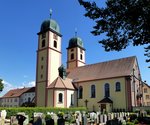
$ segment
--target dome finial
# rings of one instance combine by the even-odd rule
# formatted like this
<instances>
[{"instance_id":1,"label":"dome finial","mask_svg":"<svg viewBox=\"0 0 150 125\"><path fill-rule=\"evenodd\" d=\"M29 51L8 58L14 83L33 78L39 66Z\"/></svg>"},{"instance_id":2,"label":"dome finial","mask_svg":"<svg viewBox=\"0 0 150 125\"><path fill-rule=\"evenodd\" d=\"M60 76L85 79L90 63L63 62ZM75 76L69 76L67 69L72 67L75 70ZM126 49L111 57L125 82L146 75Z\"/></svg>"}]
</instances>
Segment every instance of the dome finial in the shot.
<instances>
[{"instance_id":1,"label":"dome finial","mask_svg":"<svg viewBox=\"0 0 150 125\"><path fill-rule=\"evenodd\" d=\"M50 9L50 18L51 20L52 13L52 9Z\"/></svg>"},{"instance_id":2,"label":"dome finial","mask_svg":"<svg viewBox=\"0 0 150 125\"><path fill-rule=\"evenodd\" d=\"M77 37L77 28L75 28L75 37Z\"/></svg>"}]
</instances>

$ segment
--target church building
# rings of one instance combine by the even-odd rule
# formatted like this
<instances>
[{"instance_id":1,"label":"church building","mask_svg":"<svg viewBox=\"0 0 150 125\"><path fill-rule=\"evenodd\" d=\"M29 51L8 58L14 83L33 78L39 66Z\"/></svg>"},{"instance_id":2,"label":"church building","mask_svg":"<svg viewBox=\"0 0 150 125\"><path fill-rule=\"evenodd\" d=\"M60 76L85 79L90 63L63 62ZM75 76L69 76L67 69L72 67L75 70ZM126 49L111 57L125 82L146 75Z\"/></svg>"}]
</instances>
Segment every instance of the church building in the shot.
<instances>
[{"instance_id":1,"label":"church building","mask_svg":"<svg viewBox=\"0 0 150 125\"><path fill-rule=\"evenodd\" d=\"M67 67L65 68L62 64L62 56L61 45L63 44L61 40L62 36L60 32L60 28L57 22L50 18L42 22L38 36L37 62L36 71L36 91L35 89L36 96L35 98L37 106L46 107L86 107L90 111L104 111L108 112L115 111L131 111L133 107L142 105L141 89L140 88L141 81L141 77L137 59L135 56L118 59L94 64L86 65L85 58L85 50L82 39L76 36L70 39L68 43L67 52Z\"/></svg>"}]
</instances>

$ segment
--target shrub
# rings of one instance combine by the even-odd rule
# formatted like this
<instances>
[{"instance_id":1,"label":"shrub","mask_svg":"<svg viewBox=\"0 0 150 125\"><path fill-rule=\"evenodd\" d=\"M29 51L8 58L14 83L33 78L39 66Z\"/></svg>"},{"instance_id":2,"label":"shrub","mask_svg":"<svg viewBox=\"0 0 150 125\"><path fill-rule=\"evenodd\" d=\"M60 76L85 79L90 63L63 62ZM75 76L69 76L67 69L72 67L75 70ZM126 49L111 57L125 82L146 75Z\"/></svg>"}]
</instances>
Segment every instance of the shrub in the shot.
<instances>
[{"instance_id":1,"label":"shrub","mask_svg":"<svg viewBox=\"0 0 150 125\"><path fill-rule=\"evenodd\" d=\"M34 112L40 112L44 114L47 114L47 112L53 112L57 114L59 113L57 112L62 112L66 113L68 112L83 111L87 111L85 107L68 108L60 108L46 107L16 107L18 108L14 107L8 108L0 107L0 110L6 110L7 114L7 116L5 117L10 118L12 116L16 116L18 112L25 112L25 114L29 115L29 119L30 118L32 117Z\"/></svg>"},{"instance_id":2,"label":"shrub","mask_svg":"<svg viewBox=\"0 0 150 125\"><path fill-rule=\"evenodd\" d=\"M138 124L139 122L136 118L134 121L134 124Z\"/></svg>"},{"instance_id":3,"label":"shrub","mask_svg":"<svg viewBox=\"0 0 150 125\"><path fill-rule=\"evenodd\" d=\"M52 118L50 114L47 114L45 117L45 119L46 121L51 119Z\"/></svg>"},{"instance_id":4,"label":"shrub","mask_svg":"<svg viewBox=\"0 0 150 125\"><path fill-rule=\"evenodd\" d=\"M135 124L131 122L127 122L127 124L125 125L135 125Z\"/></svg>"}]
</instances>

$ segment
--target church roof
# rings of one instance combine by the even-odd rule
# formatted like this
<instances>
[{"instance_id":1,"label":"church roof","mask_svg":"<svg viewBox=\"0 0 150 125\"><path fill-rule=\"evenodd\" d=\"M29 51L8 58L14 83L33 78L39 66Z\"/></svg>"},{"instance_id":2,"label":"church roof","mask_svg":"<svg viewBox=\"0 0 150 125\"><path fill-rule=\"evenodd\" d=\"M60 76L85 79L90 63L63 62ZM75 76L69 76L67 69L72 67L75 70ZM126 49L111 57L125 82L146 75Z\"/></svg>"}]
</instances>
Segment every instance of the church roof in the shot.
<instances>
[{"instance_id":1,"label":"church roof","mask_svg":"<svg viewBox=\"0 0 150 125\"><path fill-rule=\"evenodd\" d=\"M9 98L14 97L18 97L25 93L30 92L35 92L35 87L29 87L27 88L20 88L19 90L19 88L8 91L2 98Z\"/></svg>"},{"instance_id":2,"label":"church roof","mask_svg":"<svg viewBox=\"0 0 150 125\"><path fill-rule=\"evenodd\" d=\"M133 71L133 66L135 62L136 58L137 57L134 56L130 57L114 60L109 61L105 62L103 62L95 64L88 65L80 67L74 68L76 69L71 70L67 77L73 79L74 82L78 82L92 80L96 80L110 78L118 77L127 76L131 75L132 69Z\"/></svg>"},{"instance_id":3,"label":"church roof","mask_svg":"<svg viewBox=\"0 0 150 125\"><path fill-rule=\"evenodd\" d=\"M69 40L69 44L67 49L74 48L74 47L78 47L83 48L83 42L81 38L79 37L74 37Z\"/></svg>"},{"instance_id":4,"label":"church roof","mask_svg":"<svg viewBox=\"0 0 150 125\"><path fill-rule=\"evenodd\" d=\"M72 80L68 78L64 79L60 78L62 77L57 77L48 87L48 88L52 88L65 89L73 89L74 91L74 86L72 84Z\"/></svg>"},{"instance_id":5,"label":"church roof","mask_svg":"<svg viewBox=\"0 0 150 125\"><path fill-rule=\"evenodd\" d=\"M58 34L59 36L60 34L60 29L58 24L55 20L51 19L46 19L48 20L44 20L41 25L40 32L40 33L45 32L49 30L51 30Z\"/></svg>"},{"instance_id":6,"label":"church roof","mask_svg":"<svg viewBox=\"0 0 150 125\"><path fill-rule=\"evenodd\" d=\"M104 98L97 103L113 103L113 102L110 98L106 97Z\"/></svg>"}]
</instances>

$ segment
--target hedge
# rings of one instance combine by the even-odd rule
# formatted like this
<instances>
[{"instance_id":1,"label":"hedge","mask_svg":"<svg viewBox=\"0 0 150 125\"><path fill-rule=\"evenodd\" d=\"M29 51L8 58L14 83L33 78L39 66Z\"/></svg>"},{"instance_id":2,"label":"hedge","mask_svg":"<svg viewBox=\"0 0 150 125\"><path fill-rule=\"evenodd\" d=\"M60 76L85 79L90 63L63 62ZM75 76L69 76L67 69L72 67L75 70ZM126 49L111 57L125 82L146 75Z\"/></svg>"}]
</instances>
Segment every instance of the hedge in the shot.
<instances>
[{"instance_id":1,"label":"hedge","mask_svg":"<svg viewBox=\"0 0 150 125\"><path fill-rule=\"evenodd\" d=\"M8 108L4 107L0 107L0 110L6 110L7 114L7 118L10 118L11 116L15 116L16 114L20 112L24 112L25 114L29 115L29 117L30 119L33 115L34 114L32 113L39 112L46 114L48 112L53 112L57 114L59 113L57 112L61 112L60 111L65 113L79 111L87 111L85 107L68 108L60 108L46 107L14 107Z\"/></svg>"}]
</instances>

